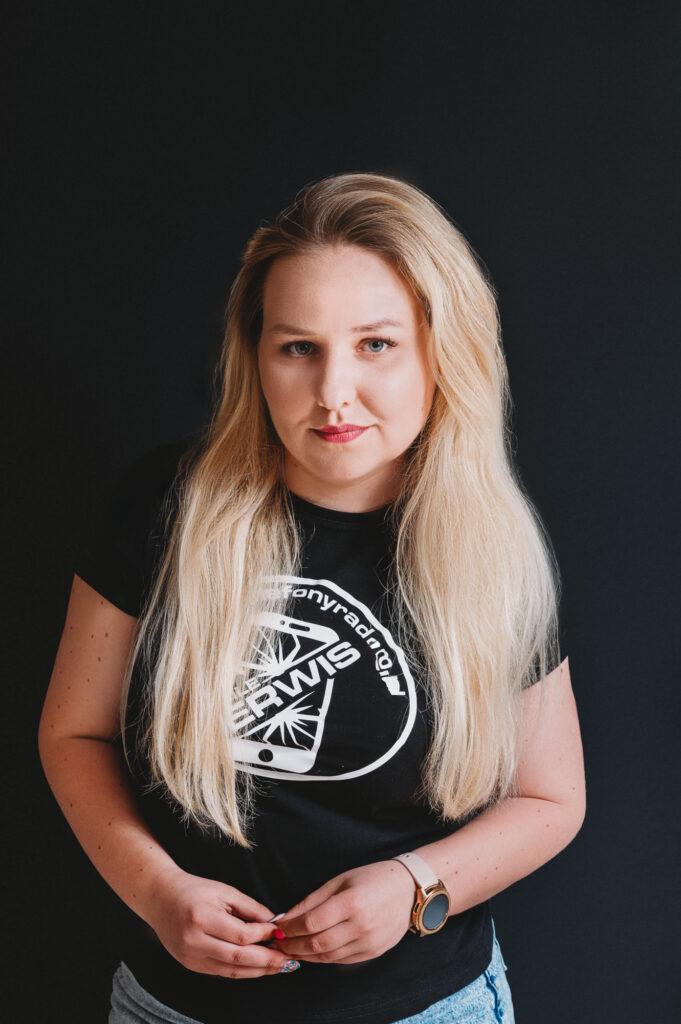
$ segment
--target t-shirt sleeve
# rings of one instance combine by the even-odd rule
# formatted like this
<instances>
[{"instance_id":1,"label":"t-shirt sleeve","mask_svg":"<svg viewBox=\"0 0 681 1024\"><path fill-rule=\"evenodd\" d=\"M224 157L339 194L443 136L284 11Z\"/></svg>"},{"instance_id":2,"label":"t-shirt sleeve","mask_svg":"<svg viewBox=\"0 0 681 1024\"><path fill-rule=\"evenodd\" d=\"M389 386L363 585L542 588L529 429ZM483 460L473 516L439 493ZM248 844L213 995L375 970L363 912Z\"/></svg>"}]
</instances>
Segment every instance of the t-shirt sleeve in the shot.
<instances>
[{"instance_id":1,"label":"t-shirt sleeve","mask_svg":"<svg viewBox=\"0 0 681 1024\"><path fill-rule=\"evenodd\" d=\"M567 654L566 644L565 627L563 612L563 603L561 598L558 604L557 611L557 628L558 648L552 652L544 674L540 672L539 659L537 658L531 682L526 681L522 689L527 689L539 682L557 668L565 658Z\"/></svg>"},{"instance_id":2,"label":"t-shirt sleeve","mask_svg":"<svg viewBox=\"0 0 681 1024\"><path fill-rule=\"evenodd\" d=\"M129 615L140 617L157 560L163 549L173 508L174 482L180 458L186 449L186 441L152 449L128 465L95 506L94 519L85 524L76 546L74 572L104 598Z\"/></svg>"}]
</instances>

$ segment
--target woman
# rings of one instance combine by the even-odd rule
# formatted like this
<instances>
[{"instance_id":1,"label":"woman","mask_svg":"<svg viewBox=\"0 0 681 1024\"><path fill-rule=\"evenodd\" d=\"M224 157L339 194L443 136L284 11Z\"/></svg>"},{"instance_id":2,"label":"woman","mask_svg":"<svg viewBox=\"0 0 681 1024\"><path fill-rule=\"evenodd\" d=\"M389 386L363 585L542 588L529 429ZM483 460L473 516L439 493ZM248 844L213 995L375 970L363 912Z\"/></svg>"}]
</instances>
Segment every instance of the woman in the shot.
<instances>
[{"instance_id":1,"label":"woman","mask_svg":"<svg viewBox=\"0 0 681 1024\"><path fill-rule=\"evenodd\" d=\"M314 183L250 240L228 302L220 403L200 440L156 451L138 463L121 483L108 530L77 566L67 617L41 720L40 750L48 781L80 843L106 881L149 928L115 973L110 1021L251 1021L268 1015L290 1022L482 1022L514 1019L510 993L488 899L543 864L571 841L584 821L585 791L581 743L567 660L559 661L557 603L558 576L550 543L513 467L507 421L510 400L493 291L462 236L428 196L398 178L347 173Z\"/></svg>"}]
</instances>

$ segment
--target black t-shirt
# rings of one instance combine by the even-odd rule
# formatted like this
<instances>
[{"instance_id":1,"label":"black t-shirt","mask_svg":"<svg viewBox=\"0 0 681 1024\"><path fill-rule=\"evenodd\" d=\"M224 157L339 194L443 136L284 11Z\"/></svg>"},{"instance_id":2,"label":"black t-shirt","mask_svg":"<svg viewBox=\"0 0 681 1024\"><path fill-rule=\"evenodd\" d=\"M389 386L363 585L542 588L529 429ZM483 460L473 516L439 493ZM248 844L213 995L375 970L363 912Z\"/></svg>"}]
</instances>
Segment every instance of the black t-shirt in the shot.
<instances>
[{"instance_id":1,"label":"black t-shirt","mask_svg":"<svg viewBox=\"0 0 681 1024\"><path fill-rule=\"evenodd\" d=\"M326 509L291 495L294 512L304 534L303 563L298 577L285 581L294 601L278 628L276 649L257 649L249 692L237 710L236 755L240 769L257 774L259 791L250 852L219 835L181 824L179 812L158 794L145 794L138 778L130 778L149 826L182 869L232 885L279 914L341 872L410 851L455 832L457 823L442 821L416 794L431 732L423 680L390 633L386 586L391 545L385 509L359 514ZM469 984L488 967L492 953L492 927L489 901L450 917L440 932L421 938L408 931L395 946L377 958L351 965L303 962L295 973L248 979L224 979L190 971L181 966L143 926L137 946L122 953L140 984L161 1002L206 1024L274 1019L285 1024L386 1024L412 1015ZM110 602L130 614L138 616L162 543L175 470L186 443L159 448L137 461L121 479L94 541L85 545L75 564L76 573Z\"/></svg>"}]
</instances>

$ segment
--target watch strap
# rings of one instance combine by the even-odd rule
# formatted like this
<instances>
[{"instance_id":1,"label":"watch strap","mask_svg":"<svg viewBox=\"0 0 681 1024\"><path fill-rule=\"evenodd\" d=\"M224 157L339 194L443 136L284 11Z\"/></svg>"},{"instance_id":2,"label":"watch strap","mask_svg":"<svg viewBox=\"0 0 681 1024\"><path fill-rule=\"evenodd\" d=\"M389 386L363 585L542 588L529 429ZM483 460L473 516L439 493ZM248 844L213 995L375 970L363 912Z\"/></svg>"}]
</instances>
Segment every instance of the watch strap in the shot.
<instances>
[{"instance_id":1,"label":"watch strap","mask_svg":"<svg viewBox=\"0 0 681 1024\"><path fill-rule=\"evenodd\" d=\"M440 880L422 858L414 853L404 853L391 858L399 861L405 866L412 876L419 887L423 889L439 884Z\"/></svg>"}]
</instances>

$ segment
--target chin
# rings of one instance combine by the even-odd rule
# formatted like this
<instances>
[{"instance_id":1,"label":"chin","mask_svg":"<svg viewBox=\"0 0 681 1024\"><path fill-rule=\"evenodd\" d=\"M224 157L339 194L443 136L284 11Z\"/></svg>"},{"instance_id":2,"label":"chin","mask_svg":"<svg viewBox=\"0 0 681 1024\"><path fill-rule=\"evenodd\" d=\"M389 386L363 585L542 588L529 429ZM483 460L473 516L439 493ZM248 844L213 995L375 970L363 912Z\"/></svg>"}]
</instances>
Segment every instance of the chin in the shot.
<instances>
[{"instance_id":1,"label":"chin","mask_svg":"<svg viewBox=\"0 0 681 1024\"><path fill-rule=\"evenodd\" d=\"M340 453L334 451L329 453L331 457L324 459L303 459L294 456L295 461L300 469L324 483L333 484L341 484L350 483L364 478L371 475L377 467L361 463L347 454L339 457Z\"/></svg>"}]
</instances>

